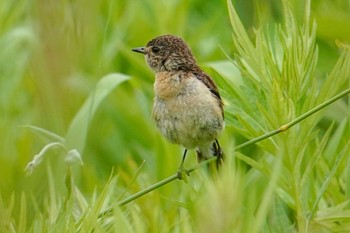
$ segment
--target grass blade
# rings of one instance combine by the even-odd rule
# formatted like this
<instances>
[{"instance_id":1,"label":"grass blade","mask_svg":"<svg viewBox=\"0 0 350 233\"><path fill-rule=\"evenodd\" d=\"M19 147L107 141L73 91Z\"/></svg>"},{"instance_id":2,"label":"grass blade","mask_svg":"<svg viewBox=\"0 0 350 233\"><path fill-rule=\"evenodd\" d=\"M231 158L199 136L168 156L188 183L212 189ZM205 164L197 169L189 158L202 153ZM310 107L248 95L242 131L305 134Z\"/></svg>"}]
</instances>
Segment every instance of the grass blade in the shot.
<instances>
[{"instance_id":1,"label":"grass blade","mask_svg":"<svg viewBox=\"0 0 350 233\"><path fill-rule=\"evenodd\" d=\"M115 73L104 76L99 82L95 90L88 98L83 105L72 121L67 133L66 140L66 144L67 148L76 148L81 154L84 148L89 124L92 118L98 107L104 98L117 86L121 83L129 79L129 77L122 74Z\"/></svg>"}]
</instances>

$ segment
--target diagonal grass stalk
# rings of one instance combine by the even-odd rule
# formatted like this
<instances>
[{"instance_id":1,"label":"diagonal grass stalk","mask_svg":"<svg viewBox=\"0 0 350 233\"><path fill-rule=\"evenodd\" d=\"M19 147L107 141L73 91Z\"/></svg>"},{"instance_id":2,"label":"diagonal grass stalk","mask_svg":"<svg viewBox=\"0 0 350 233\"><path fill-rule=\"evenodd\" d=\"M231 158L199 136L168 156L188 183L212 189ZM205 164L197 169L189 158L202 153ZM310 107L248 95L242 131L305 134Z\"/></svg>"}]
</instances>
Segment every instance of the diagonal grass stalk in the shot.
<instances>
[{"instance_id":1,"label":"diagonal grass stalk","mask_svg":"<svg viewBox=\"0 0 350 233\"><path fill-rule=\"evenodd\" d=\"M260 141L264 140L277 134L286 131L295 125L306 119L310 116L321 110L331 104L345 96L350 94L350 88L349 88L328 100L319 105L305 113L286 124L278 128L260 136L239 145L234 148L234 151L238 151L244 148L254 144ZM148 193L161 187L177 179L181 179L178 173L172 175L134 194L116 203L117 206L122 206L131 202L143 196ZM199 168L213 162L218 158L213 157L212 158L202 162L199 164L187 170L186 173L189 174L193 172ZM99 218L100 218L109 214L112 212L112 207L99 214Z\"/></svg>"}]
</instances>

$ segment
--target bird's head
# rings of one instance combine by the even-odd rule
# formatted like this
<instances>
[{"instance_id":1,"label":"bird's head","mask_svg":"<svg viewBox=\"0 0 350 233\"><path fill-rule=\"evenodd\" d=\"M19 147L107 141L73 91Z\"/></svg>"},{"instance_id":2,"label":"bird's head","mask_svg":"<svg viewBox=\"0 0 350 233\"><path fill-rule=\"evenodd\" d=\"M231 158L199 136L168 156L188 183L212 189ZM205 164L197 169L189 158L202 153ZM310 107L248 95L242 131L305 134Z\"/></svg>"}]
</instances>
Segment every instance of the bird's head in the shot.
<instances>
[{"instance_id":1,"label":"bird's head","mask_svg":"<svg viewBox=\"0 0 350 233\"><path fill-rule=\"evenodd\" d=\"M140 47L132 49L132 51L137 52L144 54L147 63L155 72L166 71L175 71L182 70L187 71L193 69L196 65L196 61L192 54L191 50L185 42L181 38L171 35L164 35L155 38L148 42L145 47Z\"/></svg>"}]
</instances>

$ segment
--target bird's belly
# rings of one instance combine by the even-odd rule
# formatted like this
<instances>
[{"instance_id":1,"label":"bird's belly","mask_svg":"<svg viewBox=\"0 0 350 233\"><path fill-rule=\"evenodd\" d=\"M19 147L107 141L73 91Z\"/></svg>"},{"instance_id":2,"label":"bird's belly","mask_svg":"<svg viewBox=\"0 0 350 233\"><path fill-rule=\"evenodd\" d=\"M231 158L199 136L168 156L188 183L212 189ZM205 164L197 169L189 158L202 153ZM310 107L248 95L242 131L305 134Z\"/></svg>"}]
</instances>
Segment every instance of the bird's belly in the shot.
<instances>
[{"instance_id":1,"label":"bird's belly","mask_svg":"<svg viewBox=\"0 0 350 233\"><path fill-rule=\"evenodd\" d=\"M209 143L216 139L224 126L223 117L219 106L216 99L210 95L206 97L202 95L200 99L195 99L198 97L191 95L192 96L182 95L166 100L156 97L153 108L153 118L159 130L170 142L183 145L186 148L190 149L204 145Z\"/></svg>"}]
</instances>

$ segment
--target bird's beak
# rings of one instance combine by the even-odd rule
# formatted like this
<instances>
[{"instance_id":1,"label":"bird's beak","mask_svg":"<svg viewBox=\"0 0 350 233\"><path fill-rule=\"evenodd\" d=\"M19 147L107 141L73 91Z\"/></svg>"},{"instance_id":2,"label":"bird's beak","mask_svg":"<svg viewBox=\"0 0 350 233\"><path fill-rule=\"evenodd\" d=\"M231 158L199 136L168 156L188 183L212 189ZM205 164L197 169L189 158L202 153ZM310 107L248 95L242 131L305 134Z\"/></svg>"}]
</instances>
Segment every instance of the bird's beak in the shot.
<instances>
[{"instance_id":1,"label":"bird's beak","mask_svg":"<svg viewBox=\"0 0 350 233\"><path fill-rule=\"evenodd\" d=\"M132 51L144 54L146 54L146 52L145 47L136 47L138 48L133 48Z\"/></svg>"}]
</instances>

